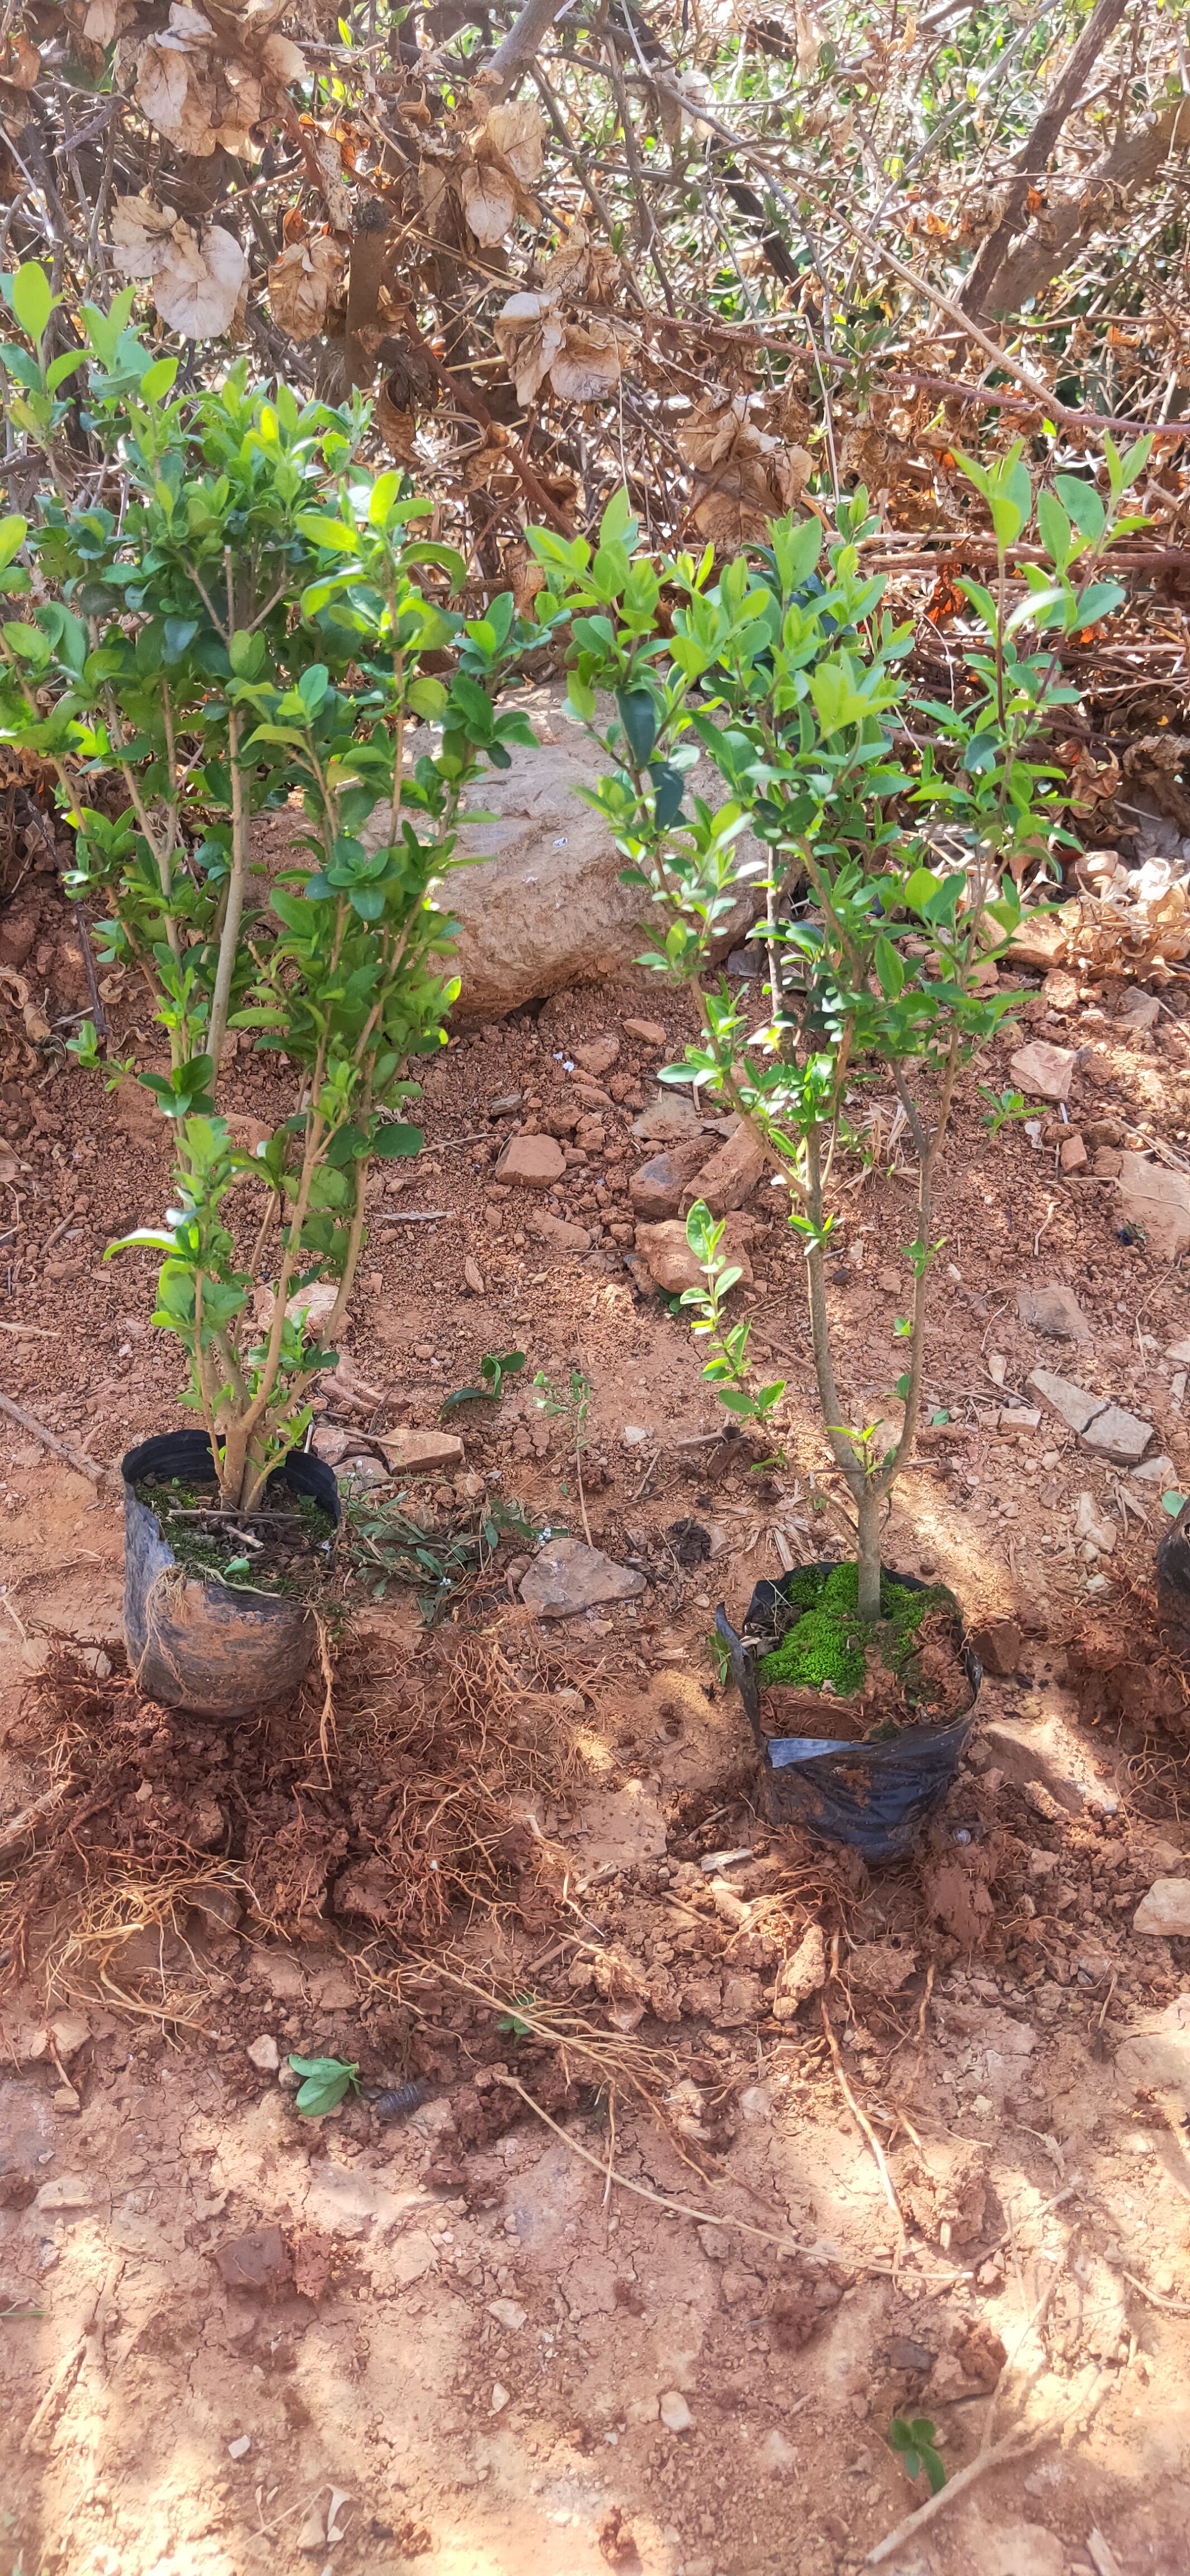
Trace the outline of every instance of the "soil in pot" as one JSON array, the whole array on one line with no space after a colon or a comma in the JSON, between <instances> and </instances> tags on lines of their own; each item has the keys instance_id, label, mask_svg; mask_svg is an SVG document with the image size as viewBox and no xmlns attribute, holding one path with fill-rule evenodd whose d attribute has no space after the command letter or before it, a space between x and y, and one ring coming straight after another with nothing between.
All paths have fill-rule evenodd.
<instances>
[{"instance_id":1,"label":"soil in pot","mask_svg":"<svg viewBox=\"0 0 1190 2576\"><path fill-rule=\"evenodd\" d=\"M330 1586L335 1523L316 1497L283 1485L267 1490L251 1513L231 1512L220 1505L209 1489L185 1479L143 1477L133 1487L137 1500L156 1516L163 1539L186 1576L290 1597L325 1608Z\"/></svg>"},{"instance_id":2,"label":"soil in pot","mask_svg":"<svg viewBox=\"0 0 1190 2576\"><path fill-rule=\"evenodd\" d=\"M858 1573L854 1563L797 1568L784 1583L778 1612L785 1629L774 1648L757 1658L754 1677L764 1693L761 1722L764 1733L780 1736L812 1734L876 1742L905 1726L948 1725L972 1705L972 1687L961 1649L961 1626L954 1596L944 1587L911 1586L882 1576L880 1625L861 1622L857 1613Z\"/></svg>"}]
</instances>

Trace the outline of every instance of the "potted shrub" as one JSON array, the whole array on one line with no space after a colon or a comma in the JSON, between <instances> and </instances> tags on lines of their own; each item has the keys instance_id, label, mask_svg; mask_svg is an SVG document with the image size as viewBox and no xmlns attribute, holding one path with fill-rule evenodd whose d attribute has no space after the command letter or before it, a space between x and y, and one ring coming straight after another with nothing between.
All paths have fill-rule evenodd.
<instances>
[{"instance_id":1,"label":"potted shrub","mask_svg":"<svg viewBox=\"0 0 1190 2576\"><path fill-rule=\"evenodd\" d=\"M526 635L505 595L468 623L446 603L464 587L463 559L417 533L430 504L364 460L367 414L251 390L237 365L216 391L175 397L176 360L151 357L130 325L133 286L105 314L84 307L76 384L93 457L77 497L65 481L78 457L53 458L60 395L44 349L54 299L42 271L26 265L9 298L32 346L2 350L13 429L43 442L55 468L31 513L0 521L0 738L51 762L76 847L69 893L106 911L97 933L104 963L126 965L147 988L169 1069L137 1069L104 1051L90 1021L73 1042L79 1062L148 1087L174 1139L173 1205L116 1244L161 1254L154 1323L178 1337L196 1430L146 1445L126 1459L129 1645L146 1690L172 1702L232 1710L286 1685L309 1656L312 1628L302 1595L338 1509L330 1473L302 1454L314 1378L331 1364L365 1238L368 1175L376 1162L418 1152L416 1062L442 1047L451 983L448 918L434 898L453 862L462 798L486 762L509 766L509 743L533 741L523 711L496 712L496 689ZM268 1139L241 1144L220 1108L230 1050L242 1031L279 1057L292 1083L289 1109ZM251 858L252 817L298 788L305 817L292 860L270 884ZM166 1528L145 1486L177 1478ZM449 680L426 666L454 653Z\"/></svg>"},{"instance_id":2,"label":"potted shrub","mask_svg":"<svg viewBox=\"0 0 1190 2576\"><path fill-rule=\"evenodd\" d=\"M837 533L825 549L817 520L775 523L767 545L717 567L712 552L660 563L639 552L625 494L606 513L597 549L537 529L531 543L548 579L542 606L571 616L570 705L609 758L608 772L590 792L657 927L643 962L690 990L701 1034L663 1077L711 1095L752 1127L805 1254L811 1345L824 1438L855 1508L855 1569L834 1584L843 1597L839 1647L860 1655L898 1618L880 1563L880 1513L912 1451L921 1409L930 1270L940 1250L933 1203L960 1070L994 1031L1014 996L986 988L986 965L1004 954L1021 916L1020 881L1062 837L1063 774L1038 754L1037 732L1048 711L1073 695L1043 637L1074 632L1111 613L1125 595L1099 568L1114 539L1140 524L1123 506L1151 446L1141 439L1122 459L1107 442L1108 506L1090 481L1065 475L1036 496L1019 447L992 466L964 465L990 511L998 558L989 584L961 583L974 624L953 706L922 701L905 669L913 634L882 611L883 580L864 575L863 545L877 531L862 490L839 506ZM895 1330L904 1344L900 1424L850 1423L839 1387L827 1310L826 1264L837 1238L839 1174L861 1145L858 1110L865 1087L892 1077L917 1171L915 1235L905 1249L913 1290ZM730 1323L723 1306L737 1277L706 1205L694 1205L686 1231L706 1283L682 1298L711 1353L704 1372L736 1420L763 1426L782 1402L784 1382L756 1385L746 1322ZM739 892L738 838L746 828L765 854L753 867L765 910L767 1018L751 1035L741 1003L707 974L710 935ZM701 751L716 767L727 791L722 804L686 803L686 773ZM1031 560L1008 568L1037 513Z\"/></svg>"}]
</instances>

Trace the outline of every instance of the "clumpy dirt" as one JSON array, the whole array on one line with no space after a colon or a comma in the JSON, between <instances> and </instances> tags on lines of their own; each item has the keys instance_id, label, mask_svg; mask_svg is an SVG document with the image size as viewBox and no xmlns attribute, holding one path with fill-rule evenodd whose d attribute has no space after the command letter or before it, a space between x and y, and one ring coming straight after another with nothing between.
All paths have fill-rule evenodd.
<instances>
[{"instance_id":1,"label":"clumpy dirt","mask_svg":"<svg viewBox=\"0 0 1190 2576\"><path fill-rule=\"evenodd\" d=\"M1190 1875L1186 1750L1161 1697L1152 1593L1161 1493L1095 1457L1056 1421L1005 1421L1039 1364L1092 1385L1151 1421L1178 1483L1190 1482L1182 1365L1187 1279L1116 1231L1114 1181L1068 1175L1015 1128L991 1141L969 1087L941 1200L927 1431L883 1533L888 1566L950 1587L989 1645L975 1726L953 1790L909 1859L875 1870L762 1814L751 1735L707 1643L719 1600L738 1629L758 1576L847 1551L843 1501L814 1424L801 1255L757 1193L744 1313L790 1383L776 1463L719 1440L696 1349L635 1264L626 1182L647 1151L630 1126L685 1032L680 1002L636 976L457 1039L429 1079L426 1156L379 1188L348 1355L379 1405L327 1395L323 1428L426 1430L490 1351L528 1353L501 1405L458 1409L464 1466L401 1487L428 1540L474 1526L493 1495L543 1529L582 1529L569 1419L536 1408L531 1377L592 1382L583 1478L593 1539L646 1578L639 1598L545 1626L518 1602L526 1545L510 1528L450 1593L438 1628L359 1551L329 1728L318 1678L299 1702L224 1731L139 1703L121 1664L119 1502L7 1422L0 1440L0 1764L5 1817L48 1800L29 1838L1 1847L4 2072L0 2076L0 2368L4 2429L3 2576L239 2576L249 2570L441 2568L444 2576L847 2576L919 2500L887 2439L894 2416L929 2415L950 2473L974 2457L1000 2372L998 2431L1026 2425L1037 2446L982 2477L884 2563L913 2576L1183 2576L1190 2493L1184 2394L1190 2354L1190 1945L1132 1928L1153 1879ZM4 1137L17 1160L0 1292L2 1388L108 1469L134 1440L177 1423L177 1353L148 1326L148 1264L100 1265L106 1240L164 1204L169 1148L140 1104L54 1065L3 1090ZM1057 1018L1039 989L1025 1010L1034 1032L1083 1045L1069 1109L1180 1149L1190 1125L1184 1005L1171 999L1154 1038L1125 1032L1106 993ZM910 1197L886 1151L849 1199L830 1291L846 1400L865 1421L895 1379ZM577 1046L618 1038L548 1214L588 1229L589 1250L558 1249L535 1200L494 1177L503 1138L571 1112ZM323 2122L296 2115L290 2053L356 2064L362 2096ZM1021 1322L1017 1284L1073 1290L1093 1338L1076 1349ZM236 1062L237 1113L269 1119L283 1098L276 1071L245 1053ZM392 2119L375 2102L412 2084L417 2106ZM664 1023L664 1049L624 1030L633 1016ZM120 1043L152 1052L116 994ZM1010 1039L982 1078L1005 1084Z\"/></svg>"},{"instance_id":2,"label":"clumpy dirt","mask_svg":"<svg viewBox=\"0 0 1190 2576\"><path fill-rule=\"evenodd\" d=\"M312 1496L301 1496L282 1488L266 1494L252 1513L226 1510L209 1490L175 1479L146 1479L133 1486L138 1500L155 1515L163 1539L184 1571L195 1579L250 1586L257 1590L298 1594L305 1599L328 1592L332 1577L331 1554L335 1532L332 1517Z\"/></svg>"}]
</instances>

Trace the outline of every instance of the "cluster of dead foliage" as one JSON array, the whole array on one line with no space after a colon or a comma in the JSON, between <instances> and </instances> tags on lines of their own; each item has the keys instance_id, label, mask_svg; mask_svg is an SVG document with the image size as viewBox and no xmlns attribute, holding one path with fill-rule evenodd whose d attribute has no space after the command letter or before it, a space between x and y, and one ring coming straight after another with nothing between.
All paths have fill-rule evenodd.
<instances>
[{"instance_id":1,"label":"cluster of dead foliage","mask_svg":"<svg viewBox=\"0 0 1190 2576\"><path fill-rule=\"evenodd\" d=\"M986 524L954 468L954 444L1024 435L1060 462L1100 442L1105 417L1176 423L1190 322L1183 291L1183 172L1190 125L1175 23L1122 0L1024 14L1006 1L872 16L846 0L783 0L777 12L532 0L517 13L485 0L382 1L10 0L0 22L2 257L47 257L65 298L52 332L68 347L78 304L128 278L142 283L163 332L189 344L185 384L245 346L256 364L339 400L354 386L376 391L382 438L461 521L485 580L505 577L527 517L580 525L625 478L652 534L737 544L810 492L868 485L890 533L978 531ZM1147 501L1166 545L1182 541L1181 433L1159 441ZM64 441L80 474L89 452L77 414Z\"/></svg>"}]
</instances>

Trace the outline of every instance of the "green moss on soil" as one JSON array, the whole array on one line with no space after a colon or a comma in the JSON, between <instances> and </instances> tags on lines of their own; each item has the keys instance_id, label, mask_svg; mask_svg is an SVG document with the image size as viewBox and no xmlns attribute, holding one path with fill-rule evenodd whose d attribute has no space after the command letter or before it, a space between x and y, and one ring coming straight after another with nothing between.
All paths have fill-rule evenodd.
<instances>
[{"instance_id":1,"label":"green moss on soil","mask_svg":"<svg viewBox=\"0 0 1190 2576\"><path fill-rule=\"evenodd\" d=\"M857 1617L858 1569L854 1563L844 1563L827 1572L817 1568L799 1568L789 1583L786 1600L800 1614L777 1647L758 1661L755 1675L761 1684L818 1690L828 1681L840 1695L852 1695L864 1685L866 1648L878 1637L884 1665L907 1680L920 1626L931 1611L954 1608L944 1586L914 1591L883 1576L881 1582L881 1629L875 1630Z\"/></svg>"}]
</instances>

